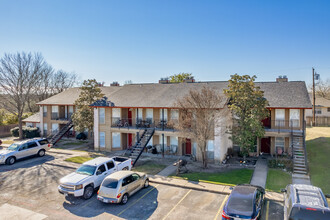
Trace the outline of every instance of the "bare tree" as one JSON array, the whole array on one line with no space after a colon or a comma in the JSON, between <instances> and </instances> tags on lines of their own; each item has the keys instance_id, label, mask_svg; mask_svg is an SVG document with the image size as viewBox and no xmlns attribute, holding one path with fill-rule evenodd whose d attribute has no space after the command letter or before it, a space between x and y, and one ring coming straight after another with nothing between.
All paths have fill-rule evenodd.
<instances>
[{"instance_id":1,"label":"bare tree","mask_svg":"<svg viewBox=\"0 0 330 220\"><path fill-rule=\"evenodd\" d=\"M321 80L316 84L315 88L316 94L320 97L327 98L325 99L330 99L330 79L326 79L328 80Z\"/></svg>"},{"instance_id":2,"label":"bare tree","mask_svg":"<svg viewBox=\"0 0 330 220\"><path fill-rule=\"evenodd\" d=\"M59 70L53 74L52 77L52 93L55 94L62 92L67 89L73 87L77 82L77 75L74 73L69 73L62 70Z\"/></svg>"},{"instance_id":3,"label":"bare tree","mask_svg":"<svg viewBox=\"0 0 330 220\"><path fill-rule=\"evenodd\" d=\"M40 80L41 79L40 75L47 64L41 54L37 53L33 54L29 53L27 54L23 52L22 53L10 54L5 54L3 58L0 59L0 87L2 90L2 97L6 99L5 103L2 107L11 112L17 115L18 119L19 127L19 138L22 139L23 138L22 125L22 117L24 109L33 90Z\"/></svg>"},{"instance_id":4,"label":"bare tree","mask_svg":"<svg viewBox=\"0 0 330 220\"><path fill-rule=\"evenodd\" d=\"M221 109L225 99L218 90L204 86L201 90L190 90L188 94L183 97L178 99L176 103L176 107L180 109L180 114L178 123L175 126L181 133L182 136L193 139L197 142L198 148L201 154L201 159L203 163L203 167L207 168L207 141L213 139L215 135L215 125L216 121L222 116Z\"/></svg>"}]
</instances>

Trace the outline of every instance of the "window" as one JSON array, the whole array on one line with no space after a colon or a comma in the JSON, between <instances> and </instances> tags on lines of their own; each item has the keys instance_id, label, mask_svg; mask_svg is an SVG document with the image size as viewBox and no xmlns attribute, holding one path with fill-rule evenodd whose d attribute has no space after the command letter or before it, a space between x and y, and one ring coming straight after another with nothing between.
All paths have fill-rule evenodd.
<instances>
[{"instance_id":1,"label":"window","mask_svg":"<svg viewBox=\"0 0 330 220\"><path fill-rule=\"evenodd\" d=\"M121 117L121 109L119 108L112 108L112 117L119 118Z\"/></svg>"},{"instance_id":2,"label":"window","mask_svg":"<svg viewBox=\"0 0 330 220\"><path fill-rule=\"evenodd\" d=\"M26 127L33 127L33 123L29 122L26 122Z\"/></svg>"},{"instance_id":3,"label":"window","mask_svg":"<svg viewBox=\"0 0 330 220\"><path fill-rule=\"evenodd\" d=\"M109 188L116 189L118 184L118 181L115 179L104 179L103 184L102 182L102 186Z\"/></svg>"},{"instance_id":4,"label":"window","mask_svg":"<svg viewBox=\"0 0 330 220\"><path fill-rule=\"evenodd\" d=\"M290 127L299 127L300 123L299 124L300 120L300 110L298 109L290 109Z\"/></svg>"},{"instance_id":5,"label":"window","mask_svg":"<svg viewBox=\"0 0 330 220\"><path fill-rule=\"evenodd\" d=\"M207 155L208 159L214 159L214 141L212 140L208 140L207 145Z\"/></svg>"},{"instance_id":6,"label":"window","mask_svg":"<svg viewBox=\"0 0 330 220\"><path fill-rule=\"evenodd\" d=\"M28 149L28 144L26 143L22 145L21 144L20 151Z\"/></svg>"},{"instance_id":7,"label":"window","mask_svg":"<svg viewBox=\"0 0 330 220\"><path fill-rule=\"evenodd\" d=\"M160 120L163 120L164 118L164 121L167 121L168 117L167 118L168 114L167 109L160 109ZM164 114L163 116L163 112L164 110Z\"/></svg>"},{"instance_id":8,"label":"window","mask_svg":"<svg viewBox=\"0 0 330 220\"><path fill-rule=\"evenodd\" d=\"M137 110L136 108L136 118L138 119L142 119L143 117L143 109L142 108L138 108Z\"/></svg>"},{"instance_id":9,"label":"window","mask_svg":"<svg viewBox=\"0 0 330 220\"><path fill-rule=\"evenodd\" d=\"M197 154L197 143L195 142L193 142L193 146L192 153L195 157Z\"/></svg>"},{"instance_id":10,"label":"window","mask_svg":"<svg viewBox=\"0 0 330 220\"><path fill-rule=\"evenodd\" d=\"M322 109L320 108L315 108L315 114L322 114Z\"/></svg>"},{"instance_id":11,"label":"window","mask_svg":"<svg viewBox=\"0 0 330 220\"><path fill-rule=\"evenodd\" d=\"M141 178L140 177L138 174L134 173L135 174L132 174L133 181L135 181Z\"/></svg>"},{"instance_id":12,"label":"window","mask_svg":"<svg viewBox=\"0 0 330 220\"><path fill-rule=\"evenodd\" d=\"M161 146L162 148L163 144L163 139L162 135L159 135L159 143ZM164 145L166 148L167 144L167 136L164 135Z\"/></svg>"},{"instance_id":13,"label":"window","mask_svg":"<svg viewBox=\"0 0 330 220\"><path fill-rule=\"evenodd\" d=\"M108 162L107 161L107 165L108 169L110 169L114 168L114 162L112 161Z\"/></svg>"},{"instance_id":14,"label":"window","mask_svg":"<svg viewBox=\"0 0 330 220\"><path fill-rule=\"evenodd\" d=\"M276 154L279 155L283 154L284 151L285 141L284 137L276 137L275 140L275 146Z\"/></svg>"},{"instance_id":15,"label":"window","mask_svg":"<svg viewBox=\"0 0 330 220\"><path fill-rule=\"evenodd\" d=\"M43 127L44 133L45 136L47 133L47 123L43 124L44 129Z\"/></svg>"},{"instance_id":16,"label":"window","mask_svg":"<svg viewBox=\"0 0 330 220\"><path fill-rule=\"evenodd\" d=\"M28 142L28 146L29 150L31 148L37 147L38 146L36 142L30 142L29 144Z\"/></svg>"},{"instance_id":17,"label":"window","mask_svg":"<svg viewBox=\"0 0 330 220\"><path fill-rule=\"evenodd\" d=\"M100 147L105 147L105 132L100 132L99 137L99 142L100 144L99 143Z\"/></svg>"},{"instance_id":18,"label":"window","mask_svg":"<svg viewBox=\"0 0 330 220\"><path fill-rule=\"evenodd\" d=\"M284 121L285 119L285 109L275 109L275 126L280 127L284 127L285 125Z\"/></svg>"},{"instance_id":19,"label":"window","mask_svg":"<svg viewBox=\"0 0 330 220\"><path fill-rule=\"evenodd\" d=\"M40 129L40 123L36 123L36 127Z\"/></svg>"},{"instance_id":20,"label":"window","mask_svg":"<svg viewBox=\"0 0 330 220\"><path fill-rule=\"evenodd\" d=\"M103 163L102 166L101 164L97 170L96 174L99 175L106 171L105 165Z\"/></svg>"},{"instance_id":21,"label":"window","mask_svg":"<svg viewBox=\"0 0 330 220\"><path fill-rule=\"evenodd\" d=\"M170 143L171 145L175 145L178 146L178 137L172 136L170 138Z\"/></svg>"},{"instance_id":22,"label":"window","mask_svg":"<svg viewBox=\"0 0 330 220\"><path fill-rule=\"evenodd\" d=\"M43 117L47 117L47 106L43 106Z\"/></svg>"},{"instance_id":23,"label":"window","mask_svg":"<svg viewBox=\"0 0 330 220\"><path fill-rule=\"evenodd\" d=\"M147 145L147 146L151 145L152 147L153 143L153 137L151 137Z\"/></svg>"},{"instance_id":24,"label":"window","mask_svg":"<svg viewBox=\"0 0 330 220\"><path fill-rule=\"evenodd\" d=\"M99 123L101 124L105 124L105 108L99 108Z\"/></svg>"},{"instance_id":25,"label":"window","mask_svg":"<svg viewBox=\"0 0 330 220\"><path fill-rule=\"evenodd\" d=\"M178 120L179 118L179 110L175 109L172 109L171 112L171 120Z\"/></svg>"},{"instance_id":26,"label":"window","mask_svg":"<svg viewBox=\"0 0 330 220\"><path fill-rule=\"evenodd\" d=\"M59 124L57 123L52 123L52 132L55 133L57 132L59 128Z\"/></svg>"},{"instance_id":27,"label":"window","mask_svg":"<svg viewBox=\"0 0 330 220\"><path fill-rule=\"evenodd\" d=\"M52 113L58 113L58 106L52 106Z\"/></svg>"},{"instance_id":28,"label":"window","mask_svg":"<svg viewBox=\"0 0 330 220\"><path fill-rule=\"evenodd\" d=\"M112 135L112 148L120 148L121 146L121 136L119 132L113 132Z\"/></svg>"},{"instance_id":29,"label":"window","mask_svg":"<svg viewBox=\"0 0 330 220\"><path fill-rule=\"evenodd\" d=\"M74 107L72 106L68 106L68 112L69 110L68 117L69 118L71 118L73 113Z\"/></svg>"},{"instance_id":30,"label":"window","mask_svg":"<svg viewBox=\"0 0 330 220\"><path fill-rule=\"evenodd\" d=\"M133 181L132 175L129 176L123 179L122 186L125 186L129 184Z\"/></svg>"},{"instance_id":31,"label":"window","mask_svg":"<svg viewBox=\"0 0 330 220\"><path fill-rule=\"evenodd\" d=\"M38 141L40 145L45 145L49 143L47 139L43 139L45 140L40 140Z\"/></svg>"},{"instance_id":32,"label":"window","mask_svg":"<svg viewBox=\"0 0 330 220\"><path fill-rule=\"evenodd\" d=\"M149 119L153 120L153 109L146 109L146 118Z\"/></svg>"}]
</instances>

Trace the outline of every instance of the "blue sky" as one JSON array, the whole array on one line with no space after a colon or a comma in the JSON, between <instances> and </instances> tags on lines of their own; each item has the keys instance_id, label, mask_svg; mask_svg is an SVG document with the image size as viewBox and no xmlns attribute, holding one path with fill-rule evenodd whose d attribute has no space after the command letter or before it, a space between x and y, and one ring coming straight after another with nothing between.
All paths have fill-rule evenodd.
<instances>
[{"instance_id":1,"label":"blue sky","mask_svg":"<svg viewBox=\"0 0 330 220\"><path fill-rule=\"evenodd\" d=\"M114 80L122 83L126 80L131 80L135 83L144 82L157 82L159 78L182 72L191 72L198 81L215 80L228 80L232 73L257 75L257 81L273 81L279 75L287 75L290 80L304 80L309 84L311 80L311 68L314 66L323 79L330 78L330 1L309 0L271 1L237 0L219 1L150 0L114 1L108 0L80 1L59 1L32 0L26 1L0 0L0 19L1 23L0 36L0 54L22 51L41 52L47 61L56 68L79 74L82 79L95 78L108 84Z\"/></svg>"}]
</instances>

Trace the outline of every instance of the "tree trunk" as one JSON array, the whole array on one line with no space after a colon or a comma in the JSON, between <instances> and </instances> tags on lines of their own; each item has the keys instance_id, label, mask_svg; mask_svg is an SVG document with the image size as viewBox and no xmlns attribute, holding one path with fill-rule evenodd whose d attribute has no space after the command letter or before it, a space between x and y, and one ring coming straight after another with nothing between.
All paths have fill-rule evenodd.
<instances>
[{"instance_id":1,"label":"tree trunk","mask_svg":"<svg viewBox=\"0 0 330 220\"><path fill-rule=\"evenodd\" d=\"M23 128L22 121L22 116L20 115L18 115L19 130L19 139L23 139L23 131L22 126Z\"/></svg>"}]
</instances>

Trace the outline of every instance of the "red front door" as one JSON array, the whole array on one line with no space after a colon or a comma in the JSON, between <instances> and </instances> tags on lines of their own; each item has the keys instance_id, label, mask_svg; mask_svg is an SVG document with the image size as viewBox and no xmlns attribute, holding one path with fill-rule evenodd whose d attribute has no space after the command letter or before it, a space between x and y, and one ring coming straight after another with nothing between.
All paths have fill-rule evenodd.
<instances>
[{"instance_id":1,"label":"red front door","mask_svg":"<svg viewBox=\"0 0 330 220\"><path fill-rule=\"evenodd\" d=\"M269 137L265 138L262 138L261 141L261 152L263 153L270 154L271 140L271 138Z\"/></svg>"},{"instance_id":2,"label":"red front door","mask_svg":"<svg viewBox=\"0 0 330 220\"><path fill-rule=\"evenodd\" d=\"M191 154L191 140L190 139L186 139L186 154Z\"/></svg>"},{"instance_id":3,"label":"red front door","mask_svg":"<svg viewBox=\"0 0 330 220\"><path fill-rule=\"evenodd\" d=\"M133 143L131 142L133 141L132 134L129 133L128 136L128 148L131 148Z\"/></svg>"},{"instance_id":4,"label":"red front door","mask_svg":"<svg viewBox=\"0 0 330 220\"><path fill-rule=\"evenodd\" d=\"M128 122L131 127L132 124L132 111L128 110Z\"/></svg>"}]
</instances>

